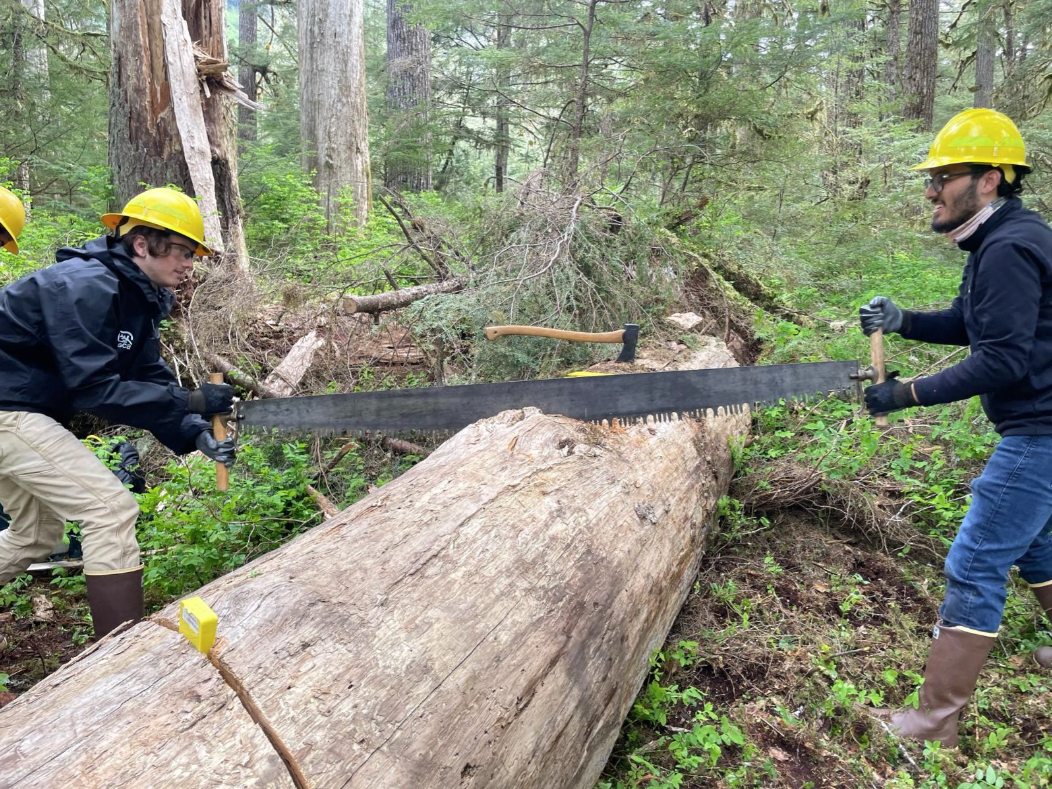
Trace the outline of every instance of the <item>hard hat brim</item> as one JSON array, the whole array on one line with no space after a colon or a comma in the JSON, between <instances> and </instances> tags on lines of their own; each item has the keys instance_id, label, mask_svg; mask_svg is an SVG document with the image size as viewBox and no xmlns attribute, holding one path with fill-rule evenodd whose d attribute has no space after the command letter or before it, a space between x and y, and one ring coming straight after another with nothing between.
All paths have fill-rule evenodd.
<instances>
[{"instance_id":1,"label":"hard hat brim","mask_svg":"<svg viewBox=\"0 0 1052 789\"><path fill-rule=\"evenodd\" d=\"M909 168L911 171L932 169L953 164L983 164L992 166L1009 165L1028 173L1032 168L1024 161L1018 163L1005 161L996 163L988 161L988 157L946 156L939 157L929 157L922 162Z\"/></svg>"},{"instance_id":2,"label":"hard hat brim","mask_svg":"<svg viewBox=\"0 0 1052 789\"><path fill-rule=\"evenodd\" d=\"M3 246L4 249L12 254L19 255L19 247L16 240L12 239Z\"/></svg>"}]
</instances>

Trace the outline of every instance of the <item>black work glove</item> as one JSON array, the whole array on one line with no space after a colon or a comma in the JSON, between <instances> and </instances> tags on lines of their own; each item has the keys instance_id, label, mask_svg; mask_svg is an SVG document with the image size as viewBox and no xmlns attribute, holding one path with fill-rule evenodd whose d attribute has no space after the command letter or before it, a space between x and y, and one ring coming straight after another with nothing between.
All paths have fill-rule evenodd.
<instances>
[{"instance_id":1,"label":"black work glove","mask_svg":"<svg viewBox=\"0 0 1052 789\"><path fill-rule=\"evenodd\" d=\"M902 312L889 297L881 296L875 296L867 305L863 305L859 310L860 321L863 333L868 336L881 328L885 334L898 332L902 328L903 318Z\"/></svg>"},{"instance_id":2,"label":"black work glove","mask_svg":"<svg viewBox=\"0 0 1052 789\"><path fill-rule=\"evenodd\" d=\"M187 411L207 416L229 413L232 409L235 392L232 386L225 384L216 384L206 383L196 390L191 391L188 398Z\"/></svg>"},{"instance_id":3,"label":"black work glove","mask_svg":"<svg viewBox=\"0 0 1052 789\"><path fill-rule=\"evenodd\" d=\"M914 406L919 404L913 397L910 384L904 384L895 379L900 374L896 371L889 374L884 382L866 387L864 391L866 406L871 415L879 415Z\"/></svg>"},{"instance_id":4,"label":"black work glove","mask_svg":"<svg viewBox=\"0 0 1052 789\"><path fill-rule=\"evenodd\" d=\"M199 434L196 440L196 448L212 460L222 463L229 468L234 464L236 452L233 437L218 441L209 429Z\"/></svg>"}]
</instances>

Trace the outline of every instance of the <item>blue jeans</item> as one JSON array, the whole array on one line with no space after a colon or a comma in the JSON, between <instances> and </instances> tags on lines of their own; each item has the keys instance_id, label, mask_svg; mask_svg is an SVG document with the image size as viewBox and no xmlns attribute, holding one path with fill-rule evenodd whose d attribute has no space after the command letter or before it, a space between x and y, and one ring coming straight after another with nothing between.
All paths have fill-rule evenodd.
<instances>
[{"instance_id":1,"label":"blue jeans","mask_svg":"<svg viewBox=\"0 0 1052 789\"><path fill-rule=\"evenodd\" d=\"M972 502L945 561L946 595L939 613L943 625L967 628L984 633L995 634L999 628L1007 595L1007 582L1011 567L1016 564L1022 577L1030 584L1042 584L1052 579L1052 435L1006 436L999 443L982 473L972 484Z\"/></svg>"}]
</instances>

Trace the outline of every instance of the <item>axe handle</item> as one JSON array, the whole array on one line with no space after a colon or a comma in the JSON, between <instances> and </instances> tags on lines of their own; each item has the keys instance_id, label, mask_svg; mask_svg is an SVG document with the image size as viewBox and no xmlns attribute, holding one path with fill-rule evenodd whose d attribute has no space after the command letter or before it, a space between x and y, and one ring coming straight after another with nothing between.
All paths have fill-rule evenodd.
<instances>
[{"instance_id":1,"label":"axe handle","mask_svg":"<svg viewBox=\"0 0 1052 789\"><path fill-rule=\"evenodd\" d=\"M216 462L216 486L218 490L223 491L227 490L229 480L228 469L222 462ZM212 424L213 434L217 441L221 441L227 439L227 431L224 419L221 415L214 415L212 418ZM216 384L220 384L224 382L224 377L223 373L210 373L210 383Z\"/></svg>"},{"instance_id":2,"label":"axe handle","mask_svg":"<svg viewBox=\"0 0 1052 789\"><path fill-rule=\"evenodd\" d=\"M886 379L885 374L885 366L883 340L883 334L882 329L878 329L870 335L870 349L871 363L876 374L875 384L883 383ZM874 418L878 427L888 427L888 420L886 415L879 415Z\"/></svg>"},{"instance_id":3,"label":"axe handle","mask_svg":"<svg viewBox=\"0 0 1052 789\"><path fill-rule=\"evenodd\" d=\"M624 329L600 333L579 332L519 325L509 325L507 326L491 326L484 329L487 340L493 340L500 336L515 335L522 335L544 337L566 340L576 342L615 343L624 343Z\"/></svg>"}]
</instances>

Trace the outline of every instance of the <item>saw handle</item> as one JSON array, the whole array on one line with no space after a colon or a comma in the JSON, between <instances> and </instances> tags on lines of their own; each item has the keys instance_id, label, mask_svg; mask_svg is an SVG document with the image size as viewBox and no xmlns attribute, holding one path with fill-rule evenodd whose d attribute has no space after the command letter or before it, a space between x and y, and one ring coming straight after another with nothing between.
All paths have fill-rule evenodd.
<instances>
[{"instance_id":1,"label":"saw handle","mask_svg":"<svg viewBox=\"0 0 1052 789\"><path fill-rule=\"evenodd\" d=\"M870 354L872 367L875 374L873 381L874 384L883 383L886 379L883 340L883 333L882 329L878 328L870 336ZM887 415L876 415L875 420L877 427L886 427L889 425Z\"/></svg>"},{"instance_id":2,"label":"saw handle","mask_svg":"<svg viewBox=\"0 0 1052 789\"><path fill-rule=\"evenodd\" d=\"M216 461L216 489L222 491L227 491L229 484L229 471L225 464ZM227 437L227 430L225 421L223 415L213 415L212 420L212 428L214 436L217 441L224 441ZM217 384L222 384L225 376L221 373L211 373L209 377L210 383Z\"/></svg>"},{"instance_id":3,"label":"saw handle","mask_svg":"<svg viewBox=\"0 0 1052 789\"><path fill-rule=\"evenodd\" d=\"M625 329L621 329L609 332L595 333L572 331L520 325L508 325L504 326L491 326L484 329L485 335L488 340L493 340L501 336L520 335L543 337L577 342L618 343L624 342Z\"/></svg>"}]
</instances>

